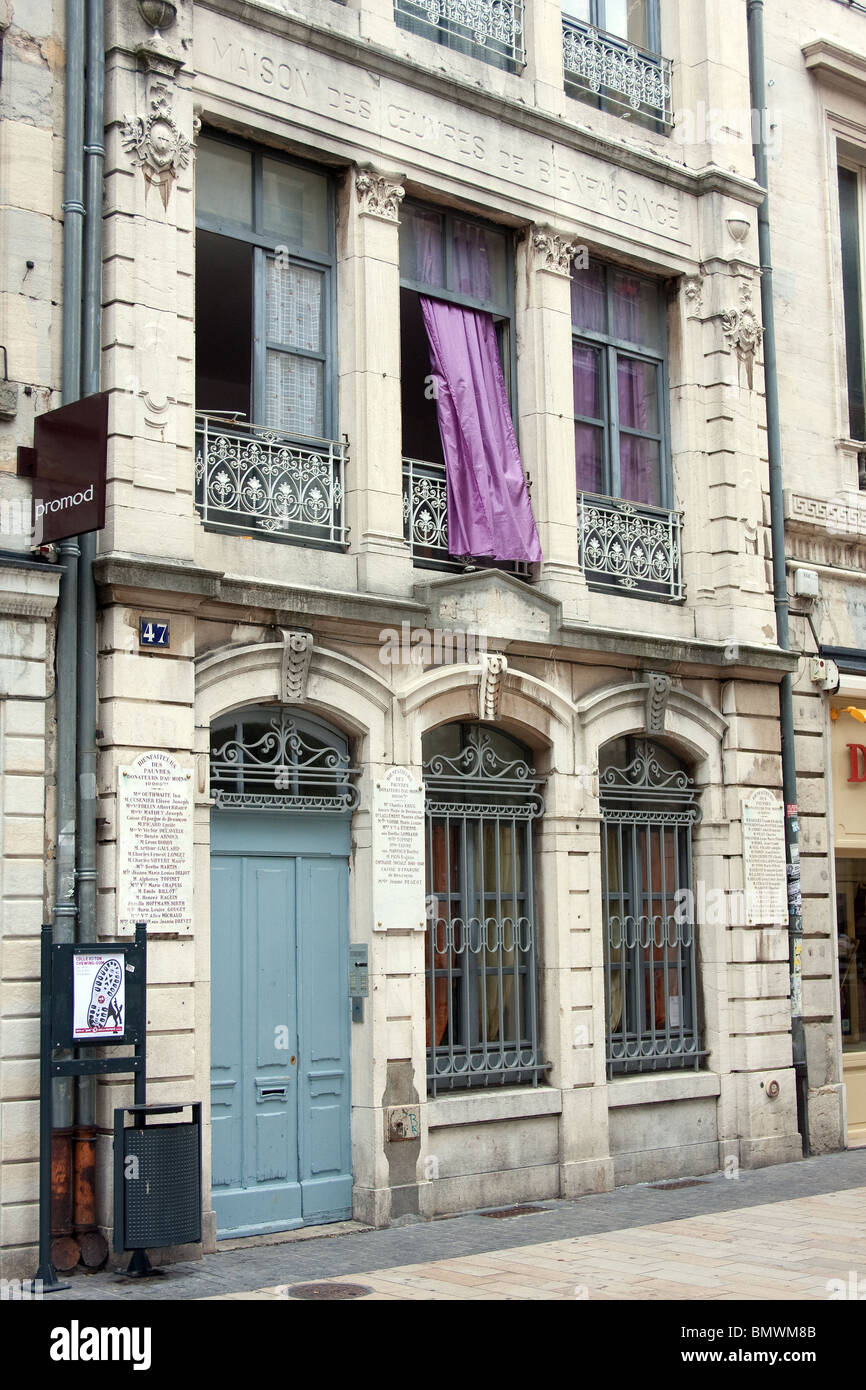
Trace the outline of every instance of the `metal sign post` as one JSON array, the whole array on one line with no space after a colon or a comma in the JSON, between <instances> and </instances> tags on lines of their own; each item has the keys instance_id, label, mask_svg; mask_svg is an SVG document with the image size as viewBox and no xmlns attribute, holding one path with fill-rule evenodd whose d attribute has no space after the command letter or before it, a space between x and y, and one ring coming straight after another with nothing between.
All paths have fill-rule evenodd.
<instances>
[{"instance_id":1,"label":"metal sign post","mask_svg":"<svg viewBox=\"0 0 866 1390\"><path fill-rule=\"evenodd\" d=\"M46 1293L71 1288L70 1284L60 1282L51 1259L51 1145L53 1122L53 1077L133 1073L135 1105L146 1105L146 923L135 925L135 941L54 945L52 925L43 924L41 936L39 1267L36 1275ZM74 1057L54 1060L54 1049L82 1049L92 1046L134 1046L134 1056L95 1058L75 1053Z\"/></svg>"}]
</instances>

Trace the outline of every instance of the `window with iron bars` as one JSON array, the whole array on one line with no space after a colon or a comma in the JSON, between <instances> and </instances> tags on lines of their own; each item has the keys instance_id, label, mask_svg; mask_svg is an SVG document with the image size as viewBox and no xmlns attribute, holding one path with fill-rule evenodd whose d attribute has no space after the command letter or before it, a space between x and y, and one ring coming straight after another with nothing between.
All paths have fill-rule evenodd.
<instances>
[{"instance_id":1,"label":"window with iron bars","mask_svg":"<svg viewBox=\"0 0 866 1390\"><path fill-rule=\"evenodd\" d=\"M538 962L533 859L533 825L543 812L540 786L527 749L500 731L483 725L451 724L429 733L423 742L426 813L428 915L426 947L428 1093L478 1086L536 1084L546 1069L539 1043L537 976Z\"/></svg>"},{"instance_id":2,"label":"window with iron bars","mask_svg":"<svg viewBox=\"0 0 866 1390\"><path fill-rule=\"evenodd\" d=\"M606 1059L609 1078L621 1074L698 1067L705 1053L701 1047L696 967L695 917L693 908L691 832L700 815L695 788L680 761L667 749L652 741L623 738L602 749L599 777L602 824L602 872L606 1006Z\"/></svg>"}]
</instances>

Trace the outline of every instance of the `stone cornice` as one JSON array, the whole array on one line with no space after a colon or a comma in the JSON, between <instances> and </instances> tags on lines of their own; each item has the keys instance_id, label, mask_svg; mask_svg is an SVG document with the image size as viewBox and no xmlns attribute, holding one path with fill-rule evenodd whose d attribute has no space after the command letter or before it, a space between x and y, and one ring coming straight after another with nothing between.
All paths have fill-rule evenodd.
<instances>
[{"instance_id":1,"label":"stone cornice","mask_svg":"<svg viewBox=\"0 0 866 1390\"><path fill-rule=\"evenodd\" d=\"M756 182L714 165L696 171L645 150L633 149L606 135L581 129L507 96L491 93L466 81L427 69L379 45L257 4L252 0L197 0L196 10L208 10L273 35L301 43L331 59L342 59L371 73L391 77L409 87L438 96L522 130L529 131L581 154L594 156L623 169L655 179L695 197L718 193L757 208L764 201L765 193Z\"/></svg>"},{"instance_id":2,"label":"stone cornice","mask_svg":"<svg viewBox=\"0 0 866 1390\"><path fill-rule=\"evenodd\" d=\"M19 568L13 561L5 559L0 567L0 617L48 619L56 608L63 566L22 563Z\"/></svg>"},{"instance_id":3,"label":"stone cornice","mask_svg":"<svg viewBox=\"0 0 866 1390\"><path fill-rule=\"evenodd\" d=\"M847 89L857 88L861 96L866 85L866 55L826 39L819 39L803 46L802 50L807 68L823 83Z\"/></svg>"},{"instance_id":4,"label":"stone cornice","mask_svg":"<svg viewBox=\"0 0 866 1390\"><path fill-rule=\"evenodd\" d=\"M683 675L711 673L723 679L738 677L776 681L796 669L798 657L773 646L738 643L736 660L729 659L730 642L685 638L672 640L665 635L606 628L562 621L560 603L538 589L493 569L470 575L451 575L415 587L415 598L319 588L233 576L188 564L114 552L95 561L96 580L115 602L141 603L143 593L159 593L162 609L200 611L211 617L236 612L249 620L250 611L262 614L261 621L308 629L318 620L376 628L398 625L405 620L421 628L433 624L446 629L455 625L441 610L442 595L474 592L482 601L487 590L511 594L548 614L549 631L537 638L504 638L504 650L532 658L598 661L598 655L626 668L649 662L654 670Z\"/></svg>"}]
</instances>

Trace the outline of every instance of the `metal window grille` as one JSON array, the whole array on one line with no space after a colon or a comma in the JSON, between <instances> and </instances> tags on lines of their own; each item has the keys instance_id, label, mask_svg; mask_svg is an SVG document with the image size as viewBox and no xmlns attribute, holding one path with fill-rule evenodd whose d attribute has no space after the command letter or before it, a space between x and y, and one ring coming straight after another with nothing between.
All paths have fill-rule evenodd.
<instances>
[{"instance_id":1,"label":"metal window grille","mask_svg":"<svg viewBox=\"0 0 866 1390\"><path fill-rule=\"evenodd\" d=\"M210 792L218 809L298 810L308 812L346 812L358 805L358 791L352 780L358 773L350 764L347 741L322 720L277 706L248 709L219 719L211 729Z\"/></svg>"},{"instance_id":2,"label":"metal window grille","mask_svg":"<svg viewBox=\"0 0 866 1390\"><path fill-rule=\"evenodd\" d=\"M457 757L433 756L425 764L428 901L427 952L427 1030L428 1090L431 1094L463 1087L536 1083L546 1068L538 1042L537 939L533 875L533 822L544 813L539 780L529 762L504 755L495 730L461 727L464 744Z\"/></svg>"},{"instance_id":3,"label":"metal window grille","mask_svg":"<svg viewBox=\"0 0 866 1390\"><path fill-rule=\"evenodd\" d=\"M600 776L606 1006L606 1059L609 1078L617 1074L699 1067L703 1055L699 1032L691 858L691 832L700 815L693 783L669 753L649 741L624 740L626 765L603 767Z\"/></svg>"},{"instance_id":4,"label":"metal window grille","mask_svg":"<svg viewBox=\"0 0 866 1390\"><path fill-rule=\"evenodd\" d=\"M566 84L572 95L602 98L618 111L650 116L668 130L673 126L672 62L609 33L603 32L591 24L569 17L563 17L563 61Z\"/></svg>"},{"instance_id":5,"label":"metal window grille","mask_svg":"<svg viewBox=\"0 0 866 1390\"><path fill-rule=\"evenodd\" d=\"M405 458L403 462L403 509L404 539L409 543L415 567L464 572L494 567L524 579L530 578L530 563L522 561L496 561L488 557L456 556L450 554L448 548L446 465Z\"/></svg>"},{"instance_id":6,"label":"metal window grille","mask_svg":"<svg viewBox=\"0 0 866 1390\"><path fill-rule=\"evenodd\" d=\"M580 561L591 588L625 592L630 595L679 602L686 598L682 574L682 512L582 493L579 496L578 531Z\"/></svg>"},{"instance_id":7,"label":"metal window grille","mask_svg":"<svg viewBox=\"0 0 866 1390\"><path fill-rule=\"evenodd\" d=\"M274 430L205 414L196 415L195 504L205 525L234 532L255 533L272 540L288 541L310 546L345 549L349 529L344 524L346 446L339 442L295 437Z\"/></svg>"},{"instance_id":8,"label":"metal window grille","mask_svg":"<svg viewBox=\"0 0 866 1390\"><path fill-rule=\"evenodd\" d=\"M395 19L398 26L498 66L519 67L525 63L523 32L523 0L395 0Z\"/></svg>"}]
</instances>

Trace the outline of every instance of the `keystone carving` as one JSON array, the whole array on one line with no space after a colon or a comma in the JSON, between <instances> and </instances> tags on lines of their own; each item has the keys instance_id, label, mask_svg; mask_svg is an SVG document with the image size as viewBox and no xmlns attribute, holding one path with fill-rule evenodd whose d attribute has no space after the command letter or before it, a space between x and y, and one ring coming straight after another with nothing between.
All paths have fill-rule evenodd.
<instances>
[{"instance_id":1,"label":"keystone carving","mask_svg":"<svg viewBox=\"0 0 866 1390\"><path fill-rule=\"evenodd\" d=\"M672 685L671 677L667 674L656 672L647 672L646 676L648 685L646 708L646 727L648 735L659 735L664 733L665 727L666 710Z\"/></svg>"},{"instance_id":2,"label":"keystone carving","mask_svg":"<svg viewBox=\"0 0 866 1390\"><path fill-rule=\"evenodd\" d=\"M283 650L281 664L281 697L284 703L300 703L306 699L307 684L314 643L313 634L297 631L283 630Z\"/></svg>"},{"instance_id":3,"label":"keystone carving","mask_svg":"<svg viewBox=\"0 0 866 1390\"><path fill-rule=\"evenodd\" d=\"M479 718L483 721L494 722L498 720L502 693L508 668L506 657L501 654L482 654L479 700Z\"/></svg>"},{"instance_id":4,"label":"keystone carving","mask_svg":"<svg viewBox=\"0 0 866 1390\"><path fill-rule=\"evenodd\" d=\"M375 216L394 222L398 222L399 206L405 195L405 191L401 184L390 180L370 169L363 169L356 174L355 187L360 206L361 215Z\"/></svg>"}]
</instances>

